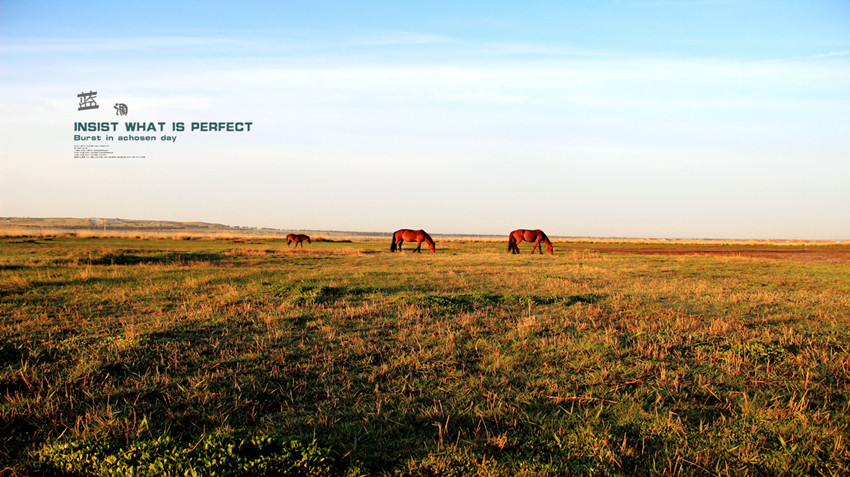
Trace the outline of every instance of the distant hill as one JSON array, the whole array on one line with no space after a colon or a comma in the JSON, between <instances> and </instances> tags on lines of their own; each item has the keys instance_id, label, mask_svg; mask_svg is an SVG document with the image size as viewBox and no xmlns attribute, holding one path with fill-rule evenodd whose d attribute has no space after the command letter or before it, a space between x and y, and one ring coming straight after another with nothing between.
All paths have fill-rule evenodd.
<instances>
[{"instance_id":1,"label":"distant hill","mask_svg":"<svg viewBox=\"0 0 850 477\"><path fill-rule=\"evenodd\" d=\"M223 224L202 222L188 222L157 220L140 220L113 218L76 218L66 217L54 218L0 217L0 230L23 231L27 233L78 232L85 231L99 235L104 234L148 233L159 234L164 233L202 235L226 235L230 234L244 236L282 236L291 232L305 233L331 239L350 238L379 239L389 235L385 232L361 232L329 231L298 229L283 229L231 226Z\"/></svg>"},{"instance_id":2,"label":"distant hill","mask_svg":"<svg viewBox=\"0 0 850 477\"><path fill-rule=\"evenodd\" d=\"M280 236L295 232L332 240L345 239L368 240L387 240L392 232L335 231L331 230L283 229L231 226L217 223L169 221L159 220L140 220L113 218L74 218L66 217L54 218L0 217L0 231L5 230L23 231L27 233L77 232L84 231L98 235L114 233L125 235L131 232L160 234L169 233L199 235L229 234L251 236ZM486 239L501 238L501 236L478 234L432 234L432 236L447 239Z\"/></svg>"},{"instance_id":3,"label":"distant hill","mask_svg":"<svg viewBox=\"0 0 850 477\"><path fill-rule=\"evenodd\" d=\"M233 227L221 224L198 222L187 222L152 220L137 220L113 218L39 218L17 217L2 217L0 221L0 227L38 228L47 229L84 229L131 230L135 231L146 230L174 230L197 231L212 231L243 230L243 227Z\"/></svg>"}]
</instances>

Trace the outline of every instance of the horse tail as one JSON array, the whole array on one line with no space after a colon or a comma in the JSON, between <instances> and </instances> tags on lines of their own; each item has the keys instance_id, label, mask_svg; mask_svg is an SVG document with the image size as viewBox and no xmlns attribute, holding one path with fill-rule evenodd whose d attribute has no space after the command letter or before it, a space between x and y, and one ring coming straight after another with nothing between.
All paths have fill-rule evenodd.
<instances>
[{"instance_id":1,"label":"horse tail","mask_svg":"<svg viewBox=\"0 0 850 477\"><path fill-rule=\"evenodd\" d=\"M391 242L391 246L390 248L391 252L395 252L396 250L396 234L399 232L397 231L392 234Z\"/></svg>"}]
</instances>

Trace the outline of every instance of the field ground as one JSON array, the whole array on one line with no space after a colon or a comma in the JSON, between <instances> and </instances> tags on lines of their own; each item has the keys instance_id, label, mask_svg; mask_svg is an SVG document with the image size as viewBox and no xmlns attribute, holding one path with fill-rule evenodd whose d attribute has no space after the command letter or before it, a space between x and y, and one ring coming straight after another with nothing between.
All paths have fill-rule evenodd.
<instances>
[{"instance_id":1,"label":"field ground","mask_svg":"<svg viewBox=\"0 0 850 477\"><path fill-rule=\"evenodd\" d=\"M0 475L409 475L849 475L850 467L850 245L555 242L556 255L507 254L505 242L438 241L438 254L389 253L387 242L317 242L295 251L279 240L230 238L181 240L82 237L41 235L0 237L0 463Z\"/></svg>"}]
</instances>

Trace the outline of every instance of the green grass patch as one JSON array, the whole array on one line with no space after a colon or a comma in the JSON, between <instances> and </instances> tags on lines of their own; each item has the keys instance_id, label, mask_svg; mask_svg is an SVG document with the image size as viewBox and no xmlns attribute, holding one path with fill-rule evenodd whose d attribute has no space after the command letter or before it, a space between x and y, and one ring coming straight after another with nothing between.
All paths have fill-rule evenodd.
<instances>
[{"instance_id":1,"label":"green grass patch","mask_svg":"<svg viewBox=\"0 0 850 477\"><path fill-rule=\"evenodd\" d=\"M203 436L198 442L179 442L167 437L152 439L139 439L127 444L104 441L79 441L55 444L46 446L35 454L40 472L98 476L243 476L322 476L345 473L349 475L357 475L356 469L340 468L338 461L329 451L310 444L305 445L297 441L287 441L269 437L255 437L240 439L230 436Z\"/></svg>"}]
</instances>

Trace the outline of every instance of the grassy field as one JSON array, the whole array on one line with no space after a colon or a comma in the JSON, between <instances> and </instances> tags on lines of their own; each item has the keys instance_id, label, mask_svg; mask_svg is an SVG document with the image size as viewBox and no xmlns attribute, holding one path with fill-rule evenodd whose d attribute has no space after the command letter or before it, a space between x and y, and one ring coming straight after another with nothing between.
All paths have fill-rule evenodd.
<instances>
[{"instance_id":1,"label":"grassy field","mask_svg":"<svg viewBox=\"0 0 850 477\"><path fill-rule=\"evenodd\" d=\"M129 239L51 236L0 236L0 463L0 475L487 475L849 475L850 464L850 245L643 244L555 242L556 256L508 255L502 242L438 241L438 254L390 253L388 243L316 243L293 252L282 241Z\"/></svg>"}]
</instances>

